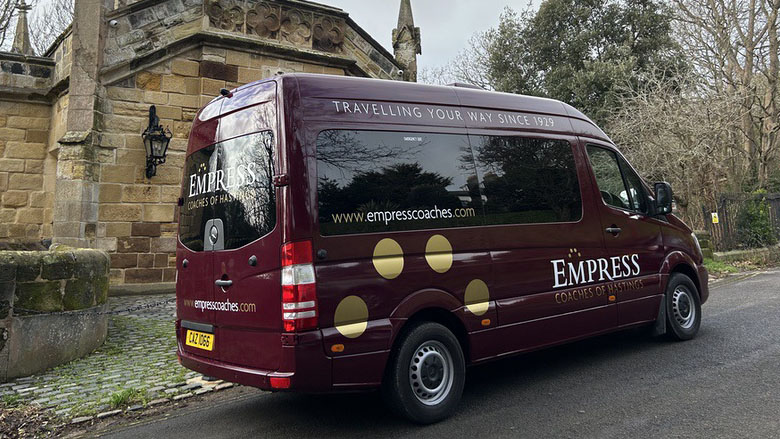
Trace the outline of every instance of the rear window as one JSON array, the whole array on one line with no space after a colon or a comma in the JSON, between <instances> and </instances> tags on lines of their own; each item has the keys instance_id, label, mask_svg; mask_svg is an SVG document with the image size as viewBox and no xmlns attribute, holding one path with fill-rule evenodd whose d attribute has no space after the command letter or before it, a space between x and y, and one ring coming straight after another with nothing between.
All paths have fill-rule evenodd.
<instances>
[{"instance_id":1,"label":"rear window","mask_svg":"<svg viewBox=\"0 0 780 439\"><path fill-rule=\"evenodd\" d=\"M179 221L179 233L182 244L193 251L203 251L207 223L213 219L221 220L224 227L224 249L237 249L271 232L276 225L276 205L273 181L274 137L270 130L229 140L201 149L188 157L185 164L186 180L182 189L183 204Z\"/></svg>"}]
</instances>

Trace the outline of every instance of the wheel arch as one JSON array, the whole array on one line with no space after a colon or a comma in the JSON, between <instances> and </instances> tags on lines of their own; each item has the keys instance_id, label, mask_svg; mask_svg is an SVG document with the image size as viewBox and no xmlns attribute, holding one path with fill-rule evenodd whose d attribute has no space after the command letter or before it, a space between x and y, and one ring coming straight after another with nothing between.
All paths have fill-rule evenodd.
<instances>
[{"instance_id":1,"label":"wheel arch","mask_svg":"<svg viewBox=\"0 0 780 439\"><path fill-rule=\"evenodd\" d=\"M416 323L426 321L438 323L446 327L455 335L459 342L465 358L470 358L470 345L466 325L457 315L455 311L462 306L459 300L453 295L445 291L436 289L427 289L409 295L396 307L390 317L393 328L393 334L390 344L391 351L396 349L401 335L409 328Z\"/></svg>"}]
</instances>

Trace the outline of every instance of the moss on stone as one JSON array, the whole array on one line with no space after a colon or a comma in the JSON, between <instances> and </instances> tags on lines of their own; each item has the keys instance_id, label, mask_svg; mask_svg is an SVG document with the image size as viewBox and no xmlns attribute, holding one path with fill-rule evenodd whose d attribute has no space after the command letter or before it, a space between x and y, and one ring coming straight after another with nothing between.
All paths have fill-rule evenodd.
<instances>
[{"instance_id":1,"label":"moss on stone","mask_svg":"<svg viewBox=\"0 0 780 439\"><path fill-rule=\"evenodd\" d=\"M2 300L1 302L0 300L0 320L4 319L8 316L10 308L10 301L6 300ZM1 347L0 350L2 350Z\"/></svg>"},{"instance_id":2,"label":"moss on stone","mask_svg":"<svg viewBox=\"0 0 780 439\"><path fill-rule=\"evenodd\" d=\"M16 275L16 264L11 255L7 252L0 252L0 281L11 281L15 279Z\"/></svg>"},{"instance_id":3,"label":"moss on stone","mask_svg":"<svg viewBox=\"0 0 780 439\"><path fill-rule=\"evenodd\" d=\"M72 278L75 270L75 259L73 253L69 252L43 252L42 259L42 269L41 276L43 279L52 280L68 279Z\"/></svg>"},{"instance_id":4,"label":"moss on stone","mask_svg":"<svg viewBox=\"0 0 780 439\"><path fill-rule=\"evenodd\" d=\"M95 305L101 305L106 303L109 289L109 278L107 275L94 280L94 287Z\"/></svg>"},{"instance_id":5,"label":"moss on stone","mask_svg":"<svg viewBox=\"0 0 780 439\"><path fill-rule=\"evenodd\" d=\"M85 309L93 306L95 297L94 290L95 287L91 279L73 279L66 282L65 293L63 299L63 305L65 310L76 310Z\"/></svg>"},{"instance_id":6,"label":"moss on stone","mask_svg":"<svg viewBox=\"0 0 780 439\"><path fill-rule=\"evenodd\" d=\"M17 282L23 282L32 281L37 280L41 272L41 265L42 263L41 252L14 251L8 253L16 266L16 278Z\"/></svg>"},{"instance_id":7,"label":"moss on stone","mask_svg":"<svg viewBox=\"0 0 780 439\"><path fill-rule=\"evenodd\" d=\"M51 311L63 311L63 302L61 290L61 283L56 281L50 282L29 282L17 284L16 293L17 299L15 302L14 307L46 312Z\"/></svg>"},{"instance_id":8,"label":"moss on stone","mask_svg":"<svg viewBox=\"0 0 780 439\"><path fill-rule=\"evenodd\" d=\"M108 257L104 252L92 250L79 250L73 252L76 261L74 275L78 278L90 278L94 279L104 276L108 276L109 268L110 263Z\"/></svg>"}]
</instances>

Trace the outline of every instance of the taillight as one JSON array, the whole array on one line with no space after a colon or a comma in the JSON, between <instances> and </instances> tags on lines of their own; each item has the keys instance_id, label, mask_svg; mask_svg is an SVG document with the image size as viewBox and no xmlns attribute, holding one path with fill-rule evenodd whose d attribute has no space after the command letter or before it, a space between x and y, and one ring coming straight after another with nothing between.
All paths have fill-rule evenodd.
<instances>
[{"instance_id":1,"label":"taillight","mask_svg":"<svg viewBox=\"0 0 780 439\"><path fill-rule=\"evenodd\" d=\"M313 262L312 241L300 241L285 244L282 248L281 254L282 270L282 318L285 332L295 332L316 328L318 324L317 310L316 282Z\"/></svg>"}]
</instances>

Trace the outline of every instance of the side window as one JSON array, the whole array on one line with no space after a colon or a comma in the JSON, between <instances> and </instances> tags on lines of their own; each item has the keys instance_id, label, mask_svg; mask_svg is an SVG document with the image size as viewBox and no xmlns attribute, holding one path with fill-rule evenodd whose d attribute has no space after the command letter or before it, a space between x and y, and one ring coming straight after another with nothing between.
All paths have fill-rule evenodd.
<instances>
[{"instance_id":1,"label":"side window","mask_svg":"<svg viewBox=\"0 0 780 439\"><path fill-rule=\"evenodd\" d=\"M587 145L587 150L599 190L605 203L616 208L646 212L647 200L640 180L623 159L618 157L613 151L591 145Z\"/></svg>"},{"instance_id":2,"label":"side window","mask_svg":"<svg viewBox=\"0 0 780 439\"><path fill-rule=\"evenodd\" d=\"M563 140L497 136L470 136L481 180L483 200L487 224L522 224L578 221L582 215L582 202L572 147L569 142Z\"/></svg>"},{"instance_id":3,"label":"side window","mask_svg":"<svg viewBox=\"0 0 780 439\"><path fill-rule=\"evenodd\" d=\"M395 132L338 130L328 130L320 133L317 139L318 214L321 235L333 235L482 225L482 209L473 157L466 135Z\"/></svg>"},{"instance_id":4,"label":"side window","mask_svg":"<svg viewBox=\"0 0 780 439\"><path fill-rule=\"evenodd\" d=\"M647 197L645 193L641 179L621 156L619 159L620 167L626 179L627 186L629 189L629 194L632 209L643 213L647 213Z\"/></svg>"}]
</instances>

